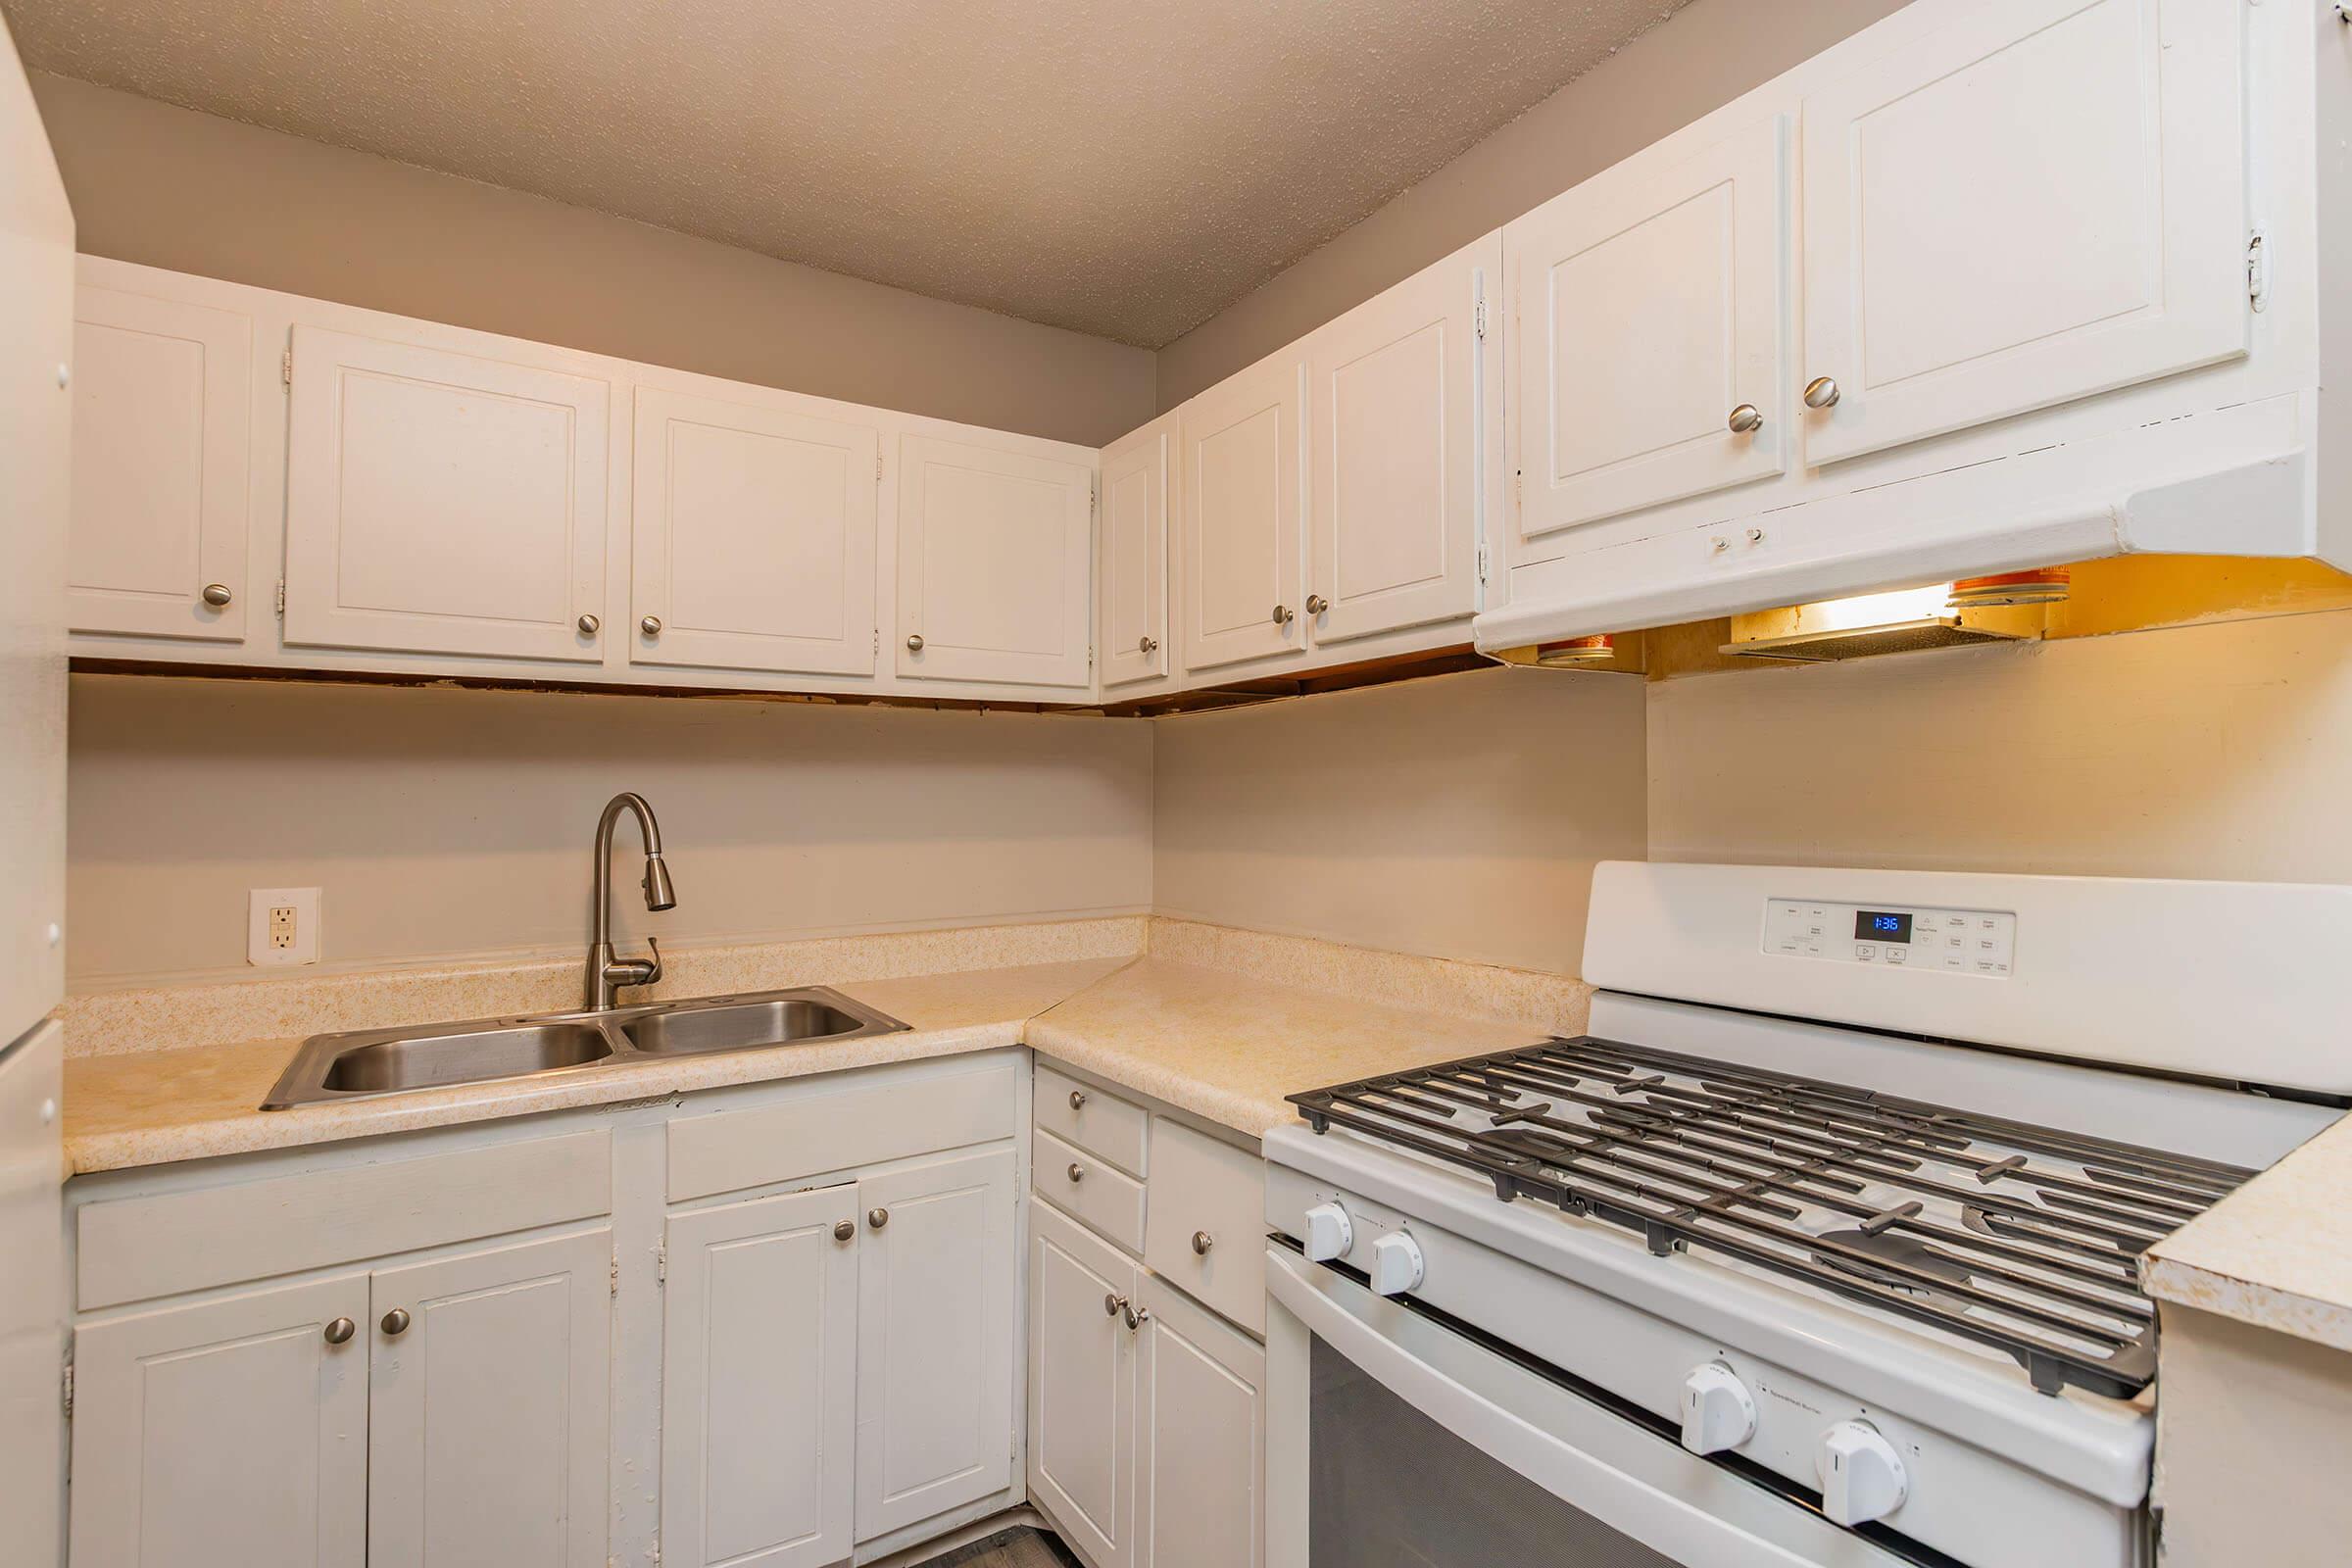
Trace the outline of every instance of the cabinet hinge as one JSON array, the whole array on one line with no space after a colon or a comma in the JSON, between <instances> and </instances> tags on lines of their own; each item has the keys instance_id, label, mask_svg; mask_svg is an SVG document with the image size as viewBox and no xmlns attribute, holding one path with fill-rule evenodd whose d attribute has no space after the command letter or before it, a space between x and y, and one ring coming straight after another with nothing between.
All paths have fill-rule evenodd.
<instances>
[{"instance_id":1,"label":"cabinet hinge","mask_svg":"<svg viewBox=\"0 0 2352 1568\"><path fill-rule=\"evenodd\" d=\"M292 382L293 367L293 358L292 351L290 346L281 352L281 380L284 385L290 388Z\"/></svg>"},{"instance_id":2,"label":"cabinet hinge","mask_svg":"<svg viewBox=\"0 0 2352 1568\"><path fill-rule=\"evenodd\" d=\"M666 1240L657 1243L656 1254L657 1274L657 1286L663 1286L666 1281Z\"/></svg>"},{"instance_id":3,"label":"cabinet hinge","mask_svg":"<svg viewBox=\"0 0 2352 1568\"><path fill-rule=\"evenodd\" d=\"M2254 312L2261 313L2266 309L2270 290L2272 264L2267 232L2257 227L2249 237L2247 248L2247 282L2249 298Z\"/></svg>"},{"instance_id":4,"label":"cabinet hinge","mask_svg":"<svg viewBox=\"0 0 2352 1568\"><path fill-rule=\"evenodd\" d=\"M616 1250L612 1252L610 1262L610 1294L616 1298L618 1293L620 1276L620 1260Z\"/></svg>"},{"instance_id":5,"label":"cabinet hinge","mask_svg":"<svg viewBox=\"0 0 2352 1568\"><path fill-rule=\"evenodd\" d=\"M1486 338L1488 330L1488 306L1483 294L1476 300L1474 309L1475 336L1481 340Z\"/></svg>"},{"instance_id":6,"label":"cabinet hinge","mask_svg":"<svg viewBox=\"0 0 2352 1568\"><path fill-rule=\"evenodd\" d=\"M1476 555L1477 578L1482 583L1489 579L1490 550L1488 544L1483 541L1478 544Z\"/></svg>"},{"instance_id":7,"label":"cabinet hinge","mask_svg":"<svg viewBox=\"0 0 2352 1568\"><path fill-rule=\"evenodd\" d=\"M286 581L281 577L276 581L274 597L275 614L282 619L285 613L286 604Z\"/></svg>"},{"instance_id":8,"label":"cabinet hinge","mask_svg":"<svg viewBox=\"0 0 2352 1568\"><path fill-rule=\"evenodd\" d=\"M62 1407L64 1415L70 1422L74 1410L75 1379L75 1367L70 1352L64 1363L62 1379Z\"/></svg>"},{"instance_id":9,"label":"cabinet hinge","mask_svg":"<svg viewBox=\"0 0 2352 1568\"><path fill-rule=\"evenodd\" d=\"M878 482L884 476L884 459L878 451L875 462L875 476Z\"/></svg>"}]
</instances>

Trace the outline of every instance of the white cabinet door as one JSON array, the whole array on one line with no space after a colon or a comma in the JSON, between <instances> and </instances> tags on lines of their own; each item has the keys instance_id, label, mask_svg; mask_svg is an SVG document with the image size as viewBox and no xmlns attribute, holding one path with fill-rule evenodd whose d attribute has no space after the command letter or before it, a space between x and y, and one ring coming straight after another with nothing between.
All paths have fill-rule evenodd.
<instances>
[{"instance_id":1,"label":"white cabinet door","mask_svg":"<svg viewBox=\"0 0 2352 1568\"><path fill-rule=\"evenodd\" d=\"M242 642L252 596L247 552L254 321L242 313L83 285L76 293L73 371L74 424L67 606L70 630ZM227 600L217 607L203 597L209 588Z\"/></svg>"},{"instance_id":2,"label":"white cabinet door","mask_svg":"<svg viewBox=\"0 0 2352 1568\"><path fill-rule=\"evenodd\" d=\"M685 665L792 673L871 674L875 666L876 532L880 437L875 428L655 388L639 388L635 399L632 625L625 630L636 665Z\"/></svg>"},{"instance_id":3,"label":"white cabinet door","mask_svg":"<svg viewBox=\"0 0 2352 1568\"><path fill-rule=\"evenodd\" d=\"M1094 1568L1129 1568L1133 1560L1132 1493L1137 1335L1124 1324L1120 1303L1133 1305L1139 1272L1135 1263L1088 1231L1043 1204L1030 1204L1028 1469L1032 1491Z\"/></svg>"},{"instance_id":4,"label":"white cabinet door","mask_svg":"<svg viewBox=\"0 0 2352 1568\"><path fill-rule=\"evenodd\" d=\"M1172 421L1163 419L1103 450L1100 481L1102 535L1098 573L1102 680L1105 690L1166 675L1169 668L1166 579L1168 556L1167 527Z\"/></svg>"},{"instance_id":5,"label":"white cabinet door","mask_svg":"<svg viewBox=\"0 0 2352 1568\"><path fill-rule=\"evenodd\" d=\"M1309 632L1317 645L1471 614L1477 608L1477 552L1480 510L1478 445L1481 361L1477 325L1482 291L1501 283L1499 240L1491 235L1341 317L1311 335L1308 347L1310 565Z\"/></svg>"},{"instance_id":6,"label":"white cabinet door","mask_svg":"<svg viewBox=\"0 0 2352 1568\"><path fill-rule=\"evenodd\" d=\"M2222 0L1992 0L1947 8L1950 23L1809 93L1803 104L1806 358L1798 379L1834 378L1838 401L1806 418L1805 454L1814 462L1842 458L2060 403L2243 353L2248 336L2246 153L2243 99L2244 7Z\"/></svg>"},{"instance_id":7,"label":"white cabinet door","mask_svg":"<svg viewBox=\"0 0 2352 1568\"><path fill-rule=\"evenodd\" d=\"M676 1568L812 1568L846 1559L852 1551L858 1189L843 1185L679 1213L667 1222L661 1493L662 1559Z\"/></svg>"},{"instance_id":8,"label":"white cabinet door","mask_svg":"<svg viewBox=\"0 0 2352 1568\"><path fill-rule=\"evenodd\" d=\"M191 1565L275 1564L358 1568L368 1561L368 1284L363 1273L110 1319L76 1331L70 1529L74 1568L186 1568ZM325 1337L337 1319L348 1320L352 1334L338 1346Z\"/></svg>"},{"instance_id":9,"label":"white cabinet door","mask_svg":"<svg viewBox=\"0 0 2352 1568\"><path fill-rule=\"evenodd\" d=\"M858 1185L866 1224L858 1283L857 1427L857 1538L863 1542L1009 1487L1014 1429L1013 1338L1017 1331L1016 1160L1010 1147L986 1152L940 1159L868 1177Z\"/></svg>"},{"instance_id":10,"label":"white cabinet door","mask_svg":"<svg viewBox=\"0 0 2352 1568\"><path fill-rule=\"evenodd\" d=\"M578 616L605 613L609 382L563 371L296 325L293 340L287 512L285 642L298 645L597 663L602 659L600 637L579 630Z\"/></svg>"},{"instance_id":11,"label":"white cabinet door","mask_svg":"<svg viewBox=\"0 0 2352 1568\"><path fill-rule=\"evenodd\" d=\"M1264 1562L1264 1348L1153 1276L1145 1276L1140 1297L1151 1317L1142 1339L1139 1388L1134 1568L1257 1568Z\"/></svg>"},{"instance_id":12,"label":"white cabinet door","mask_svg":"<svg viewBox=\"0 0 2352 1568\"><path fill-rule=\"evenodd\" d=\"M443 1568L495 1564L503 1568L603 1568L608 1551L612 1231L602 1228L547 1240L491 1246L372 1274L364 1336L370 1348L368 1568Z\"/></svg>"},{"instance_id":13,"label":"white cabinet door","mask_svg":"<svg viewBox=\"0 0 2352 1568\"><path fill-rule=\"evenodd\" d=\"M1507 225L1503 233L1511 332L1506 442L1519 537L1530 540L1589 521L1781 473L1788 445L1782 350L1788 266L1788 125L1776 116L1671 167L1645 156L1608 171Z\"/></svg>"},{"instance_id":14,"label":"white cabinet door","mask_svg":"<svg viewBox=\"0 0 2352 1568\"><path fill-rule=\"evenodd\" d=\"M1200 395L1184 407L1181 452L1183 660L1188 672L1303 650L1302 619L1301 427L1305 370L1304 362L1285 354L1253 366Z\"/></svg>"},{"instance_id":15,"label":"white cabinet door","mask_svg":"<svg viewBox=\"0 0 2352 1568\"><path fill-rule=\"evenodd\" d=\"M1088 660L1092 623L1092 470L1077 464L935 437L902 437L899 500L899 674L911 678L998 682L1084 689L1091 683Z\"/></svg>"}]
</instances>

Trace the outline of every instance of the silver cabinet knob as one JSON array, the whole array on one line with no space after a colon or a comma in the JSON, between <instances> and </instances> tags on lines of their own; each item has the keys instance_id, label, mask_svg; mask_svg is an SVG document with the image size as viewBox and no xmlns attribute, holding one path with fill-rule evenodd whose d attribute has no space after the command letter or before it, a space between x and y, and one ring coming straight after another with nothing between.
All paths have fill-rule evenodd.
<instances>
[{"instance_id":1,"label":"silver cabinet knob","mask_svg":"<svg viewBox=\"0 0 2352 1568\"><path fill-rule=\"evenodd\" d=\"M926 644L924 639L919 633L909 635L906 640L906 646L909 652L920 653Z\"/></svg>"},{"instance_id":2,"label":"silver cabinet knob","mask_svg":"<svg viewBox=\"0 0 2352 1568\"><path fill-rule=\"evenodd\" d=\"M1104 1308L1106 1316L1117 1317L1127 1304L1125 1298L1119 1296L1114 1293L1106 1293L1104 1299Z\"/></svg>"},{"instance_id":3,"label":"silver cabinet knob","mask_svg":"<svg viewBox=\"0 0 2352 1568\"><path fill-rule=\"evenodd\" d=\"M840 1242L848 1242L854 1237L856 1229L855 1223L847 1218L836 1223L832 1232L835 1239Z\"/></svg>"},{"instance_id":4,"label":"silver cabinet knob","mask_svg":"<svg viewBox=\"0 0 2352 1568\"><path fill-rule=\"evenodd\" d=\"M353 1319L347 1316L339 1316L324 1326L323 1335L326 1344L338 1346L348 1343L356 1334L356 1325Z\"/></svg>"},{"instance_id":5,"label":"silver cabinet knob","mask_svg":"<svg viewBox=\"0 0 2352 1568\"><path fill-rule=\"evenodd\" d=\"M1068 1096L1068 1102L1070 1108L1074 1111L1081 1109L1086 1102L1088 1098L1084 1092L1073 1089Z\"/></svg>"},{"instance_id":6,"label":"silver cabinet knob","mask_svg":"<svg viewBox=\"0 0 2352 1568\"><path fill-rule=\"evenodd\" d=\"M640 628L643 635L649 638L658 637L662 629L662 621L657 616L648 613L640 619Z\"/></svg>"},{"instance_id":7,"label":"silver cabinet knob","mask_svg":"<svg viewBox=\"0 0 2352 1568\"><path fill-rule=\"evenodd\" d=\"M386 1313L379 1324L386 1337L396 1337L404 1333L411 1325L413 1320L410 1312L406 1308L396 1307Z\"/></svg>"},{"instance_id":8,"label":"silver cabinet knob","mask_svg":"<svg viewBox=\"0 0 2352 1568\"><path fill-rule=\"evenodd\" d=\"M1287 625L1295 619L1295 612L1284 605L1278 604L1273 607L1271 613L1272 622L1278 625Z\"/></svg>"},{"instance_id":9,"label":"silver cabinet knob","mask_svg":"<svg viewBox=\"0 0 2352 1568\"><path fill-rule=\"evenodd\" d=\"M1131 1332L1137 1329L1144 1323L1150 1321L1151 1316L1148 1307L1137 1307L1122 1299L1121 1308L1126 1326Z\"/></svg>"},{"instance_id":10,"label":"silver cabinet knob","mask_svg":"<svg viewBox=\"0 0 2352 1568\"><path fill-rule=\"evenodd\" d=\"M1803 392L1803 400L1807 407L1817 411L1832 408L1840 400L1840 390L1833 377L1821 376L1808 383Z\"/></svg>"},{"instance_id":11,"label":"silver cabinet knob","mask_svg":"<svg viewBox=\"0 0 2352 1568\"><path fill-rule=\"evenodd\" d=\"M878 1206L869 1210L866 1217L868 1226L877 1231L885 1227L889 1219L889 1212L887 1208Z\"/></svg>"},{"instance_id":12,"label":"silver cabinet knob","mask_svg":"<svg viewBox=\"0 0 2352 1568\"><path fill-rule=\"evenodd\" d=\"M231 590L227 585L216 582L205 585L200 596L204 604L216 609L227 607L232 601L233 595Z\"/></svg>"},{"instance_id":13,"label":"silver cabinet knob","mask_svg":"<svg viewBox=\"0 0 2352 1568\"><path fill-rule=\"evenodd\" d=\"M582 613L577 619L577 626L580 633L587 636L595 636L601 630L601 618L593 613Z\"/></svg>"},{"instance_id":14,"label":"silver cabinet knob","mask_svg":"<svg viewBox=\"0 0 2352 1568\"><path fill-rule=\"evenodd\" d=\"M1213 1237L1205 1231L1196 1231L1191 1240L1192 1249L1197 1255L1206 1256L1213 1245Z\"/></svg>"},{"instance_id":15,"label":"silver cabinet knob","mask_svg":"<svg viewBox=\"0 0 2352 1568\"><path fill-rule=\"evenodd\" d=\"M1306 601L1305 608L1309 615L1317 615L1322 613L1330 608L1329 601L1319 594L1311 594Z\"/></svg>"},{"instance_id":16,"label":"silver cabinet knob","mask_svg":"<svg viewBox=\"0 0 2352 1568\"><path fill-rule=\"evenodd\" d=\"M1066 1172L1068 1180L1074 1184L1081 1182L1084 1174L1084 1167L1079 1162L1073 1162L1068 1165Z\"/></svg>"},{"instance_id":17,"label":"silver cabinet knob","mask_svg":"<svg viewBox=\"0 0 2352 1568\"><path fill-rule=\"evenodd\" d=\"M1159 645L1158 640L1147 634L1140 638L1138 646L1139 652L1148 655L1156 651Z\"/></svg>"},{"instance_id":18,"label":"silver cabinet knob","mask_svg":"<svg viewBox=\"0 0 2352 1568\"><path fill-rule=\"evenodd\" d=\"M1760 412L1753 404L1743 403L1732 410L1728 422L1729 429L1736 434L1747 434L1759 429L1763 421Z\"/></svg>"}]
</instances>

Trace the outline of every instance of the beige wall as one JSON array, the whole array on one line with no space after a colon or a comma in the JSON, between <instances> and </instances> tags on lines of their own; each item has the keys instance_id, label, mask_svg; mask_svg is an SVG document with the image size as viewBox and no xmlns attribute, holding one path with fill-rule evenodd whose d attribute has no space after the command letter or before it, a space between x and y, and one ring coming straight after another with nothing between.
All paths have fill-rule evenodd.
<instances>
[{"instance_id":1,"label":"beige wall","mask_svg":"<svg viewBox=\"0 0 2352 1568\"><path fill-rule=\"evenodd\" d=\"M1158 354L1158 407L1167 409L1442 257L1896 10L1904 0L1696 0L1593 69Z\"/></svg>"},{"instance_id":2,"label":"beige wall","mask_svg":"<svg viewBox=\"0 0 2352 1568\"><path fill-rule=\"evenodd\" d=\"M32 84L75 208L81 249L90 253L752 382L1098 446L1152 416L1155 361L1150 352L767 258L713 242L38 73Z\"/></svg>"},{"instance_id":3,"label":"beige wall","mask_svg":"<svg viewBox=\"0 0 2352 1568\"><path fill-rule=\"evenodd\" d=\"M72 680L69 783L70 982L79 988L146 974L258 974L243 963L249 887L322 887L324 961L341 966L512 949L566 951L585 945L591 838L602 804L623 787L644 792L659 812L680 904L659 917L634 907L634 851L618 856L615 906L621 927L686 942L1137 911L1151 906L1151 731L1142 722L713 701L82 676Z\"/></svg>"},{"instance_id":4,"label":"beige wall","mask_svg":"<svg viewBox=\"0 0 2352 1568\"><path fill-rule=\"evenodd\" d=\"M1642 856L1642 685L1637 678L1496 669L1227 712L1175 717L1154 724L1154 898L1158 912L1405 952L1573 973L1579 967L1591 868L1597 859Z\"/></svg>"},{"instance_id":5,"label":"beige wall","mask_svg":"<svg viewBox=\"0 0 2352 1568\"><path fill-rule=\"evenodd\" d=\"M1648 834L1652 858L2230 879L2352 881L2352 612L2339 611L2001 649L1965 650L1817 666L1695 676L1652 685L1648 707Z\"/></svg>"}]
</instances>

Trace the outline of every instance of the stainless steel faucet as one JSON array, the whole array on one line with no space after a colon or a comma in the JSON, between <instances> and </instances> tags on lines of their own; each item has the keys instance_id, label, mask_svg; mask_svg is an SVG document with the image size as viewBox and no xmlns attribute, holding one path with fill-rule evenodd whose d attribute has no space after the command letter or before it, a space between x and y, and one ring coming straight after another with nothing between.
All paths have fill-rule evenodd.
<instances>
[{"instance_id":1,"label":"stainless steel faucet","mask_svg":"<svg viewBox=\"0 0 2352 1568\"><path fill-rule=\"evenodd\" d=\"M599 821L594 848L594 923L586 969L583 1005L592 1011L613 1008L618 987L652 985L662 977L658 939L648 938L652 953L649 958L615 959L611 940L611 858L615 822L624 808L635 814L647 850L642 885L647 908L657 912L674 907L675 894L662 852L659 826L649 804L635 792L621 792L608 803Z\"/></svg>"}]
</instances>

